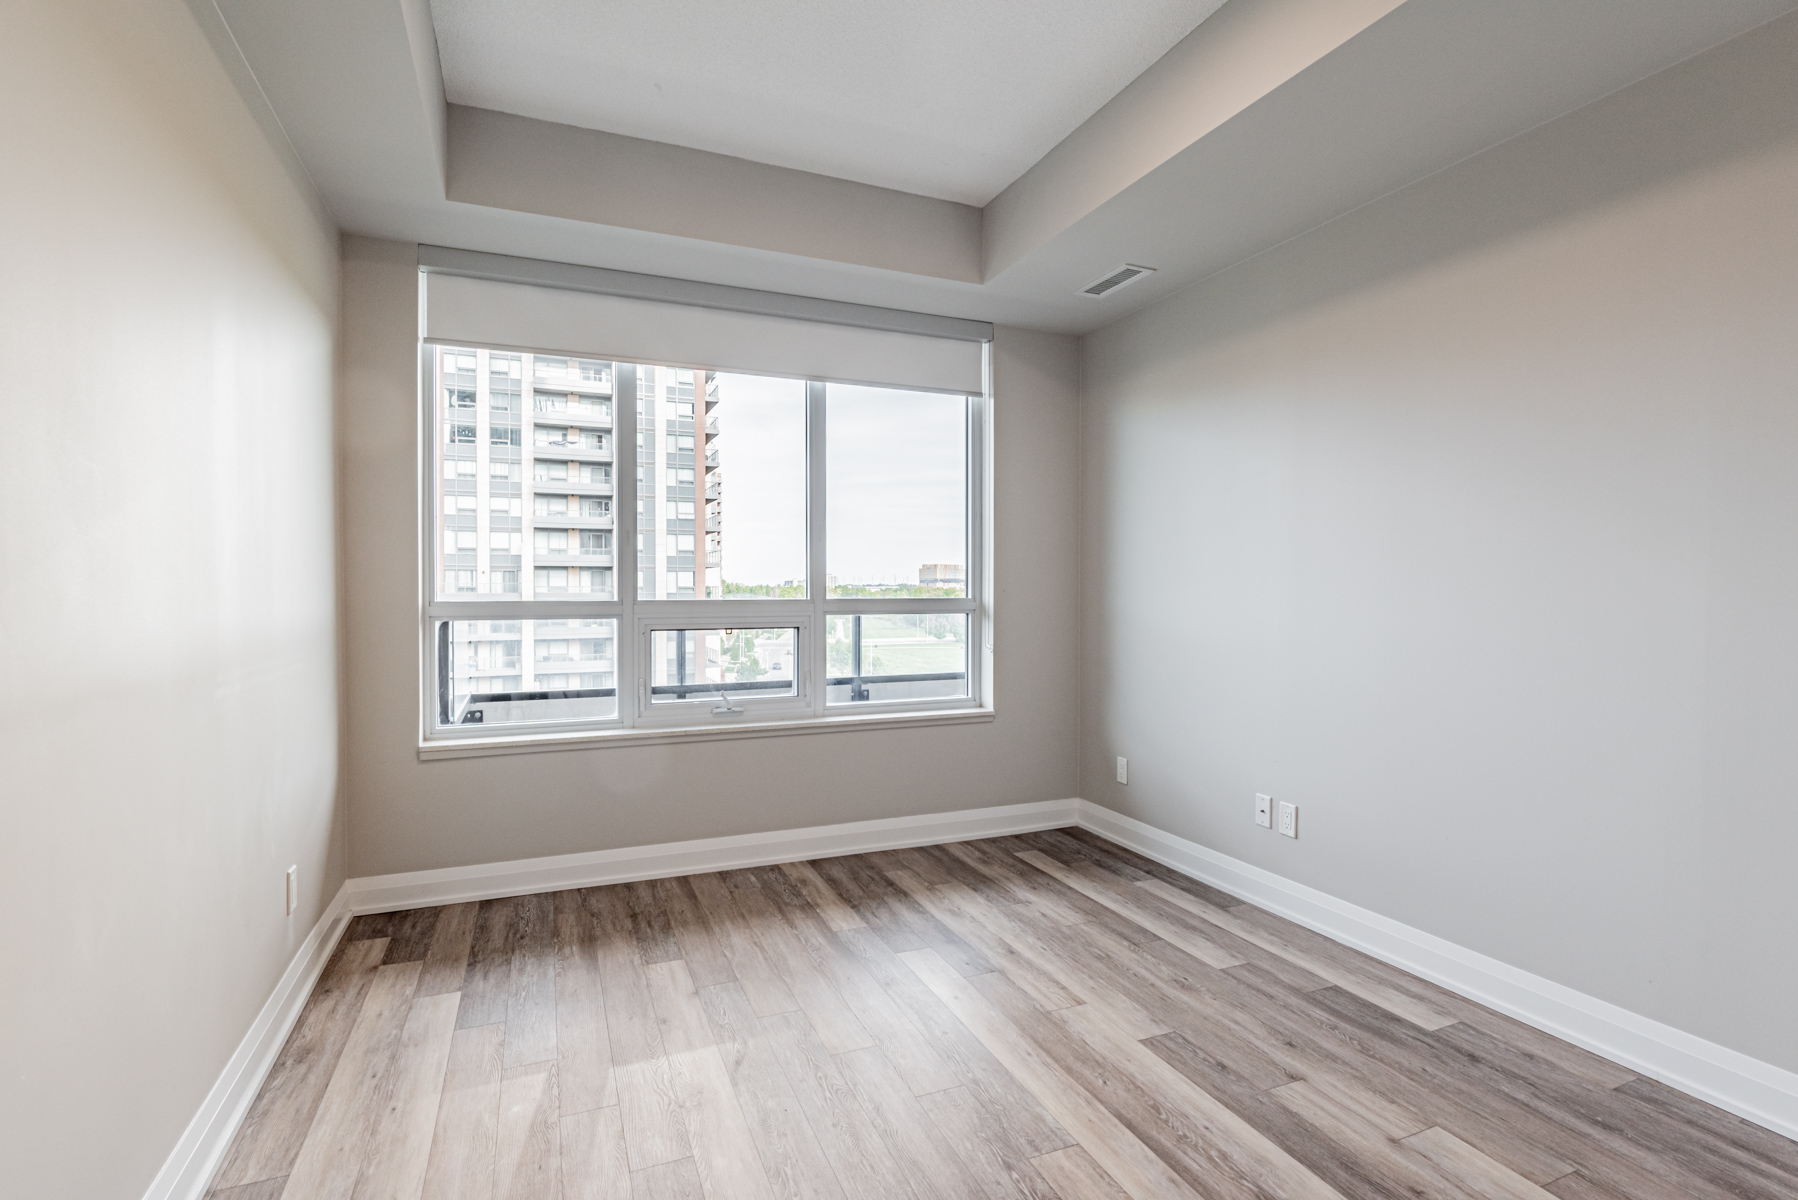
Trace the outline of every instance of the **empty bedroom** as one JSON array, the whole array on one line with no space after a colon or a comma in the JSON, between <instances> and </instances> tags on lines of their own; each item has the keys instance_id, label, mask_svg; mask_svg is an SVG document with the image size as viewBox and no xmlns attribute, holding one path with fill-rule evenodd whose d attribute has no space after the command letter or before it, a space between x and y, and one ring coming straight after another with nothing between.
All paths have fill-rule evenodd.
<instances>
[{"instance_id":1,"label":"empty bedroom","mask_svg":"<svg viewBox=\"0 0 1798 1200\"><path fill-rule=\"evenodd\" d=\"M0 755L0 1197L40 1200L1794 1200L1798 1181L1798 0L106 0L7 0L0 42L0 332L12 516L0 524L0 621L9 671Z\"/></svg>"}]
</instances>

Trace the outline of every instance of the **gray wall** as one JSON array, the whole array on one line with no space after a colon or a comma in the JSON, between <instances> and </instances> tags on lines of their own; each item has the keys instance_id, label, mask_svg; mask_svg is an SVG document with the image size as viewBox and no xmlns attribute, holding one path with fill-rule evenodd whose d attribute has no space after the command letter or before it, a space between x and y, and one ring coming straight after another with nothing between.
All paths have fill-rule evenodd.
<instances>
[{"instance_id":1,"label":"gray wall","mask_svg":"<svg viewBox=\"0 0 1798 1200\"><path fill-rule=\"evenodd\" d=\"M1075 341L1054 335L1001 330L995 347L997 718L989 724L879 731L845 731L677 746L616 747L427 762L418 761L417 283L415 246L348 238L343 267L345 387L342 395L347 728L346 777L352 798L352 873L361 876L1067 797L1076 789L1075 609L1077 430Z\"/></svg>"},{"instance_id":2,"label":"gray wall","mask_svg":"<svg viewBox=\"0 0 1798 1200\"><path fill-rule=\"evenodd\" d=\"M1088 337L1084 352L1089 664L1082 795L1145 821L1560 982L1787 1068L1798 1068L1798 952L1798 470L1798 20L1787 18L1395 194ZM1286 840L1251 823L1255 791L1301 806L1300 840ZM1131 758L1130 786L1112 782L1115 754Z\"/></svg>"},{"instance_id":3,"label":"gray wall","mask_svg":"<svg viewBox=\"0 0 1798 1200\"><path fill-rule=\"evenodd\" d=\"M0 1192L17 1197L136 1197L151 1181L345 874L338 804L331 408L337 243L264 141L189 11L179 0L23 0L7 4L0 48L0 141L7 161L0 216L0 361L5 363L6 517L0 524L0 615L6 671L0 741ZM300 910L285 915L285 869L300 867Z\"/></svg>"}]
</instances>

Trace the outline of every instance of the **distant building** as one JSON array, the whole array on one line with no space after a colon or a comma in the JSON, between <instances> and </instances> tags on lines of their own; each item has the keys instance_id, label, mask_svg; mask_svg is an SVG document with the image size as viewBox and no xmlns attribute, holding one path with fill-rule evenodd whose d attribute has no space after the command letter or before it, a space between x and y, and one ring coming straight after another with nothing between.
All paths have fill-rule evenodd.
<instances>
[{"instance_id":1,"label":"distant building","mask_svg":"<svg viewBox=\"0 0 1798 1200\"><path fill-rule=\"evenodd\" d=\"M920 586L961 586L966 584L966 569L960 564L924 564L920 567L918 581Z\"/></svg>"}]
</instances>

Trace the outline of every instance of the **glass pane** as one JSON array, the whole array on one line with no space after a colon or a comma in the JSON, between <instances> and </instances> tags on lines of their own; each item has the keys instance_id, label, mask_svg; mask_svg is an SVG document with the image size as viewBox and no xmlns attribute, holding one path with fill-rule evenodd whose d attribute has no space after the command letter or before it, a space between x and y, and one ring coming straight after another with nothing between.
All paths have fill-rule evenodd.
<instances>
[{"instance_id":1,"label":"glass pane","mask_svg":"<svg viewBox=\"0 0 1798 1200\"><path fill-rule=\"evenodd\" d=\"M643 365L637 367L638 430L639 597L644 599L806 597L806 467L805 388L804 381Z\"/></svg>"},{"instance_id":2,"label":"glass pane","mask_svg":"<svg viewBox=\"0 0 1798 1200\"><path fill-rule=\"evenodd\" d=\"M613 599L612 365L608 362L436 346L438 523L439 596L481 595L499 599Z\"/></svg>"},{"instance_id":3,"label":"glass pane","mask_svg":"<svg viewBox=\"0 0 1798 1200\"><path fill-rule=\"evenodd\" d=\"M752 629L654 630L651 642L652 672L650 693L651 703L706 699L728 699L732 704L741 699L796 695L798 630L791 628Z\"/></svg>"},{"instance_id":4,"label":"glass pane","mask_svg":"<svg viewBox=\"0 0 1798 1200\"><path fill-rule=\"evenodd\" d=\"M967 398L878 388L831 384L827 388L827 575L829 596L917 596L958 597L966 594L967 534Z\"/></svg>"},{"instance_id":5,"label":"glass pane","mask_svg":"<svg viewBox=\"0 0 1798 1200\"><path fill-rule=\"evenodd\" d=\"M965 697L968 693L967 650L968 614L834 615L827 617L827 704Z\"/></svg>"},{"instance_id":6,"label":"glass pane","mask_svg":"<svg viewBox=\"0 0 1798 1200\"><path fill-rule=\"evenodd\" d=\"M519 724L524 722L610 719L616 717L616 620L583 618L564 620L456 620L437 623L439 666L439 725L454 726Z\"/></svg>"}]
</instances>

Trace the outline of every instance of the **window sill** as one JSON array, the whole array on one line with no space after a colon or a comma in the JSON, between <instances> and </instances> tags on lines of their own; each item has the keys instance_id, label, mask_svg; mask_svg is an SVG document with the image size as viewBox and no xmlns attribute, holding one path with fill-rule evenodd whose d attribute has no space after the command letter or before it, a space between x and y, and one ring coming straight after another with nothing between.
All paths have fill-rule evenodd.
<instances>
[{"instance_id":1,"label":"window sill","mask_svg":"<svg viewBox=\"0 0 1798 1200\"><path fill-rule=\"evenodd\" d=\"M716 726L549 733L426 742L418 746L419 761L632 746L678 744L751 738L802 735L828 731L884 729L989 723L996 716L990 707L926 712L854 714L799 720L788 720Z\"/></svg>"}]
</instances>

